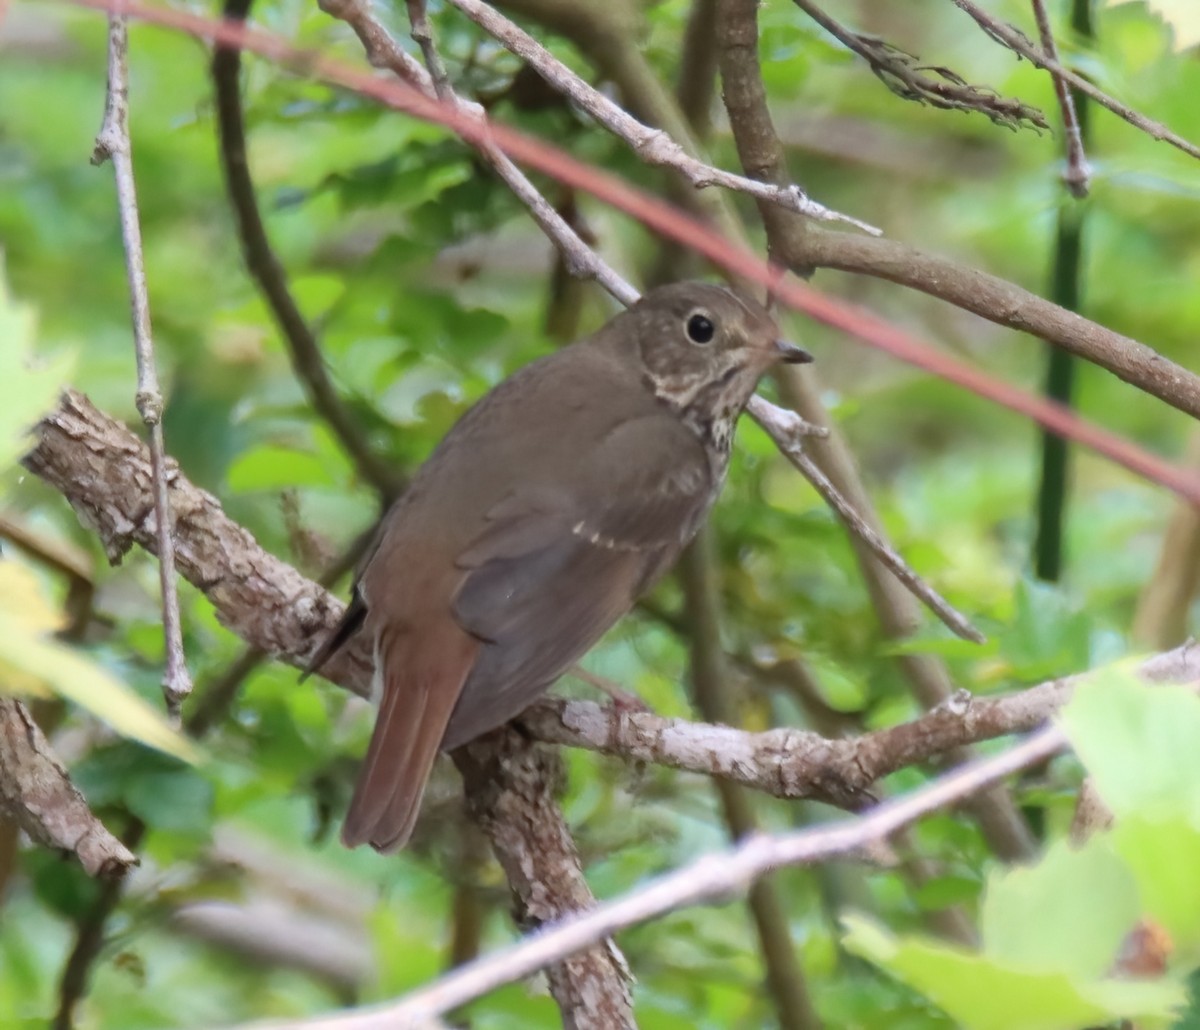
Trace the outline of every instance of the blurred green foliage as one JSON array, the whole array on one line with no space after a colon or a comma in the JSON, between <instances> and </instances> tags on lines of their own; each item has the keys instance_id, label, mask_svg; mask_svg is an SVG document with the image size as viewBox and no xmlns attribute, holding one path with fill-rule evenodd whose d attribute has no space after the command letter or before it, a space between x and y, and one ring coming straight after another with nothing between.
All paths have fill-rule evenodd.
<instances>
[{"instance_id":1,"label":"blurred green foliage","mask_svg":"<svg viewBox=\"0 0 1200 1030\"><path fill-rule=\"evenodd\" d=\"M465 856L453 777L434 783L419 845L395 859L342 851L333 833L369 730L369 713L332 688L267 663L251 673L196 769L104 736L75 708L59 730L77 780L112 830L145 819L144 864L114 918L79 1019L85 1027L193 1027L313 1013L345 1002L388 998L444 968L457 886L466 880L484 907L483 948L514 939L500 870ZM903 652L941 655L958 685L983 693L1014 688L1128 654L1131 614L1153 568L1171 497L1086 453L1075 456L1066 581L1052 588L1028 577L1037 434L1025 421L799 319L789 329L817 354L827 402L846 433L893 539L911 561L990 634L986 647L965 646L928 618L912 641L884 640L842 528L754 425L743 425L729 484L715 514L729 652L752 662L804 659L824 705L864 729L897 722L917 711L893 657ZM270 234L339 389L376 451L401 470L414 470L467 405L506 374L556 345L543 328L551 281L551 250L502 186L448 134L248 58L243 78L250 161ZM131 28L134 154L170 453L267 547L315 575L376 520L379 500L306 402L269 314L246 276L218 165L206 48L161 29ZM1043 291L1059 206L1059 140L901 102L784 0L762 5L764 81L797 178L819 201L885 227L888 234ZM10 369L25 332L0 321L0 395L50 402L35 384L50 369L136 425L124 266L109 170L87 163L103 104L105 31L99 16L19 2L0 27L0 241L13 297L38 315L35 368ZM840 866L779 876L790 926L818 1009L829 1027L947 1027L963 1010L887 960L895 979L844 950L839 919L858 911L857 949L879 958L885 931L911 953L931 911L953 904L989 925L988 890L1010 889L972 823L946 813L917 827L910 846L938 863L939 875L916 887L902 871ZM1086 314L1188 365L1200 333L1200 166L1115 119L1097 113L1086 239ZM565 806L597 896L609 897L726 841L717 803L706 781L568 752ZM774 1019L752 926L742 905L686 910L620 938L635 972L639 1022L652 1030L768 1027ZM95 561L94 617L80 649L153 703L163 660L154 564L138 552L114 570L60 497L17 470L0 478L0 509L44 535L84 546ZM26 847L6 880L0 934L0 1025L41 1027L53 1010L75 923L99 889L67 861ZM1062 40L1063 54L1131 105L1200 140L1200 64L1141 3L1104 9L1094 51ZM366 948L346 977L251 960L186 929L180 908L266 899L332 921ZM1050 81L994 45L946 2L855 4L856 27L1054 113ZM664 178L564 107L525 111L503 96L518 66L453 12L432 4L432 15L454 80L496 98L491 113L661 193ZM859 301L1005 378L1036 390L1043 360L1039 343L886 283L822 272L816 285ZM669 715L689 715L685 641L664 621L642 611L627 618L585 663ZM1129 854L1169 829L1191 842L1190 817L1168 807L1158 821L1121 820L1111 842L1071 857L1057 845L1021 890L1052 890L1094 859L1087 876L1172 877L1189 909L1171 936L1192 949L1191 886L1162 848L1147 874ZM1082 367L1079 406L1085 415L1168 455L1182 455L1188 419L1094 368ZM201 697L242 651L195 589L182 591L187 656ZM363 60L357 41L306 0L259 0L258 22L303 44ZM558 1011L540 987L512 986L471 1007L477 1030L558 1026ZM632 276L645 262L652 241L622 218L575 197L607 257ZM669 84L676 74L688 3L667 0L648 7L644 54ZM813 703L777 680L747 679L746 725L806 724ZM1016 796L1054 838L1069 819L1074 773L1056 768L1054 778L1021 781ZM818 806L761 802L764 827L777 830L833 817ZM1091 973L1125 910L1105 899ZM606 298L589 290L579 319L586 330L612 311ZM718 124L714 160L735 169L733 142ZM990 6L1026 26L1027 5L1004 0ZM567 63L592 76L582 55L546 36ZM61 601L66 584L18 556ZM671 581L653 599L668 614L681 608ZM913 788L928 772L899 772L885 790ZM1133 758L1122 776L1144 785L1152 776ZM314 951L336 948L307 923ZM382 12L403 36L403 9ZM1171 905L1146 902L1162 922Z\"/></svg>"}]
</instances>

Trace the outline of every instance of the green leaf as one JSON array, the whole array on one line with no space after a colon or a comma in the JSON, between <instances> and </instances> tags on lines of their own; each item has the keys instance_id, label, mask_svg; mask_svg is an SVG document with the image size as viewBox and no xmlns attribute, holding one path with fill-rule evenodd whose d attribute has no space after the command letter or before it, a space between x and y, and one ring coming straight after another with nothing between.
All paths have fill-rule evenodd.
<instances>
[{"instance_id":1,"label":"green leaf","mask_svg":"<svg viewBox=\"0 0 1200 1030\"><path fill-rule=\"evenodd\" d=\"M236 492L274 491L303 486L330 486L333 482L327 463L314 454L269 444L245 452L232 463L227 474L229 488Z\"/></svg>"},{"instance_id":2,"label":"green leaf","mask_svg":"<svg viewBox=\"0 0 1200 1030\"><path fill-rule=\"evenodd\" d=\"M1100 978L1111 968L1122 942L1140 915L1136 882L1107 839L1099 835L1077 850L1064 840L1054 844L1036 865L1013 868L990 877L981 908L981 930L987 953L995 960L1032 971L1061 972L1076 978Z\"/></svg>"},{"instance_id":3,"label":"green leaf","mask_svg":"<svg viewBox=\"0 0 1200 1030\"><path fill-rule=\"evenodd\" d=\"M180 833L206 831L211 821L213 798L212 786L193 769L186 767L175 767L148 771L132 779L125 792L125 801L131 811L155 829Z\"/></svg>"},{"instance_id":4,"label":"green leaf","mask_svg":"<svg viewBox=\"0 0 1200 1030\"><path fill-rule=\"evenodd\" d=\"M1131 1017L1144 1027L1167 1026L1175 1010L1187 999L1181 984L1166 980L1152 982L1112 981L1078 984L1064 973L1046 973L1017 968L989 956L973 954L943 944L911 937L899 938L868 919L853 916L843 919L847 932L844 943L848 950L869 960L926 995L968 1030L1069 1030ZM1048 923L1044 913L1039 925Z\"/></svg>"},{"instance_id":5,"label":"green leaf","mask_svg":"<svg viewBox=\"0 0 1200 1030\"><path fill-rule=\"evenodd\" d=\"M1119 821L1126 816L1178 818L1183 816L1200 827L1200 747L1200 700L1187 686L1147 686L1126 669L1107 669L1080 686L1060 717L1070 743L1093 779L1098 792Z\"/></svg>"}]
</instances>

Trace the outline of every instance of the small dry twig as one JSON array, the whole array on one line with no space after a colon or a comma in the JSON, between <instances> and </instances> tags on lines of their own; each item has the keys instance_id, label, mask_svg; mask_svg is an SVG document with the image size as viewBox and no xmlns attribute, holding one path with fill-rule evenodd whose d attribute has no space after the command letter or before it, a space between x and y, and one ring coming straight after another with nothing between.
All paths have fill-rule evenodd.
<instances>
[{"instance_id":1,"label":"small dry twig","mask_svg":"<svg viewBox=\"0 0 1200 1030\"><path fill-rule=\"evenodd\" d=\"M168 480L162 424L164 404L157 376L150 321L148 298L128 122L129 105L127 64L128 50L127 20L122 14L109 16L107 96L103 121L95 142L92 163L98 165L110 159L114 169L131 304L138 379L136 398L137 409L149 431L155 486L154 495L166 660L163 684L168 713L177 722L181 703L192 689L183 649L179 603L176 586L172 523L168 497Z\"/></svg>"}]
</instances>

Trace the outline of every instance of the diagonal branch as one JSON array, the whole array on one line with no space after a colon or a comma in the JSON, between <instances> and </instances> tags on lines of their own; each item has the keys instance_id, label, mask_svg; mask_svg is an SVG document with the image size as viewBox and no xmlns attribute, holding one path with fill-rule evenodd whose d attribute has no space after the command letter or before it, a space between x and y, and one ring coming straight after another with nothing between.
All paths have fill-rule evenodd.
<instances>
[{"instance_id":1,"label":"diagonal branch","mask_svg":"<svg viewBox=\"0 0 1200 1030\"><path fill-rule=\"evenodd\" d=\"M693 157L666 133L641 122L569 69L528 33L481 0L449 0L450 3L538 72L555 89L569 97L601 125L630 145L638 157L648 164L669 167L679 172L697 189L716 186L747 194L757 200L777 205L820 221L844 222L872 235L880 235L880 230L848 215L833 211L813 201L796 184L772 185L716 168Z\"/></svg>"},{"instance_id":2,"label":"diagonal branch","mask_svg":"<svg viewBox=\"0 0 1200 1030\"><path fill-rule=\"evenodd\" d=\"M1082 199L1088 195L1091 171L1086 156L1081 121L1070 86L1066 81L1056 74L1051 74L1063 124L1063 130L1066 141L1066 166L1063 176L1063 181L1072 195L1077 199ZM1045 0L1032 0L1032 7L1038 27L1041 45L1047 56L1055 62L1059 61L1057 48Z\"/></svg>"}]
</instances>

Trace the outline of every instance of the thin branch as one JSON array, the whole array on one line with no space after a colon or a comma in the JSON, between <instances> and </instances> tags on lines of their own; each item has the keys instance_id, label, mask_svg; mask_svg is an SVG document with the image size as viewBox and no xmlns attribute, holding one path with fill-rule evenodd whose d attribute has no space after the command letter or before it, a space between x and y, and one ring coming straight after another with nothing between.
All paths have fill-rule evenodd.
<instances>
[{"instance_id":1,"label":"thin branch","mask_svg":"<svg viewBox=\"0 0 1200 1030\"><path fill-rule=\"evenodd\" d=\"M1057 74L1051 73L1053 83L1061 114L1066 145L1066 164L1063 175L1064 184L1076 199L1082 199L1088 194L1091 171L1086 156L1080 123L1071 89L1068 83ZM1052 28L1044 0L1031 0L1042 48L1049 59L1057 63L1059 58Z\"/></svg>"},{"instance_id":2,"label":"thin branch","mask_svg":"<svg viewBox=\"0 0 1200 1030\"><path fill-rule=\"evenodd\" d=\"M431 79L435 95L439 100L447 101L451 100L452 89L443 63L435 45L431 26L428 19L425 0L405 0L411 28L411 36L421 49L426 68Z\"/></svg>"},{"instance_id":3,"label":"thin branch","mask_svg":"<svg viewBox=\"0 0 1200 1030\"><path fill-rule=\"evenodd\" d=\"M1116 100L1033 45L1025 35L1010 25L992 16L970 0L951 0L954 4L966 13L990 36L1019 55L1024 57L1037 67L1050 73L1156 140L1163 141L1196 158L1200 158L1200 148L1171 131L1168 127L1141 114Z\"/></svg>"},{"instance_id":4,"label":"thin branch","mask_svg":"<svg viewBox=\"0 0 1200 1030\"><path fill-rule=\"evenodd\" d=\"M571 274L578 278L594 280L608 292L626 305L633 303L638 295L635 289L597 256L568 223L541 194L520 169L492 143L482 107L460 99L446 83L445 103L471 124L475 131L464 137L493 168L563 255ZM362 42L373 65L391 70L401 79L412 84L430 99L438 99L431 76L418 66L413 70L412 61L373 14L368 0L318 0L323 12L350 25Z\"/></svg>"},{"instance_id":5,"label":"thin branch","mask_svg":"<svg viewBox=\"0 0 1200 1030\"><path fill-rule=\"evenodd\" d=\"M802 448L805 437L827 437L828 433L821 427L811 425L789 410L770 405L755 395L747 411L768 433L779 450L809 481L840 518L853 536L858 538L901 583L959 637L977 643L985 642L985 636L917 574L841 493L827 475Z\"/></svg>"},{"instance_id":6,"label":"thin branch","mask_svg":"<svg viewBox=\"0 0 1200 1030\"><path fill-rule=\"evenodd\" d=\"M975 111L985 115L995 123L1014 129L1028 124L1038 129L1049 129L1048 124L1042 112L1013 98L1002 97L990 88L973 86L949 68L920 65L918 58L877 37L854 32L837 22L810 0L792 0L796 5L833 37L868 63L872 72L898 97L946 110Z\"/></svg>"},{"instance_id":7,"label":"thin branch","mask_svg":"<svg viewBox=\"0 0 1200 1030\"><path fill-rule=\"evenodd\" d=\"M159 571L166 664L162 683L168 714L178 720L180 704L192 689L183 649L179 603L175 579L174 556L162 422L164 403L157 377L129 131L128 56L127 22L124 15L114 13L109 17L107 97L102 125L96 139L91 163L98 165L109 159L113 165L131 305L138 380L136 402L140 416L148 428L154 468L154 499L158 537Z\"/></svg>"},{"instance_id":8,"label":"thin branch","mask_svg":"<svg viewBox=\"0 0 1200 1030\"><path fill-rule=\"evenodd\" d=\"M569 97L600 124L630 145L639 158L651 165L670 167L680 172L697 189L714 186L730 189L818 220L850 224L871 235L880 235L880 230L851 216L836 212L813 201L796 185L775 186L715 168L691 156L666 133L643 124L618 105L581 79L520 27L481 0L448 0L452 4L514 54L529 64L552 86Z\"/></svg>"},{"instance_id":9,"label":"thin branch","mask_svg":"<svg viewBox=\"0 0 1200 1030\"><path fill-rule=\"evenodd\" d=\"M1060 729L1050 726L1002 753L959 768L911 794L889 801L864 817L775 837L754 835L731 849L711 854L608 903L532 935L505 950L472 963L394 1004L359 1010L350 1015L291 1024L313 1030L365 1030L369 1027L408 1025L406 1020L424 1020L454 1009L625 929L689 906L708 903L721 904L738 897L766 873L788 866L808 865L836 858L866 858L898 831L930 813L950 808L1007 776L1051 758L1067 745Z\"/></svg>"},{"instance_id":10,"label":"thin branch","mask_svg":"<svg viewBox=\"0 0 1200 1030\"><path fill-rule=\"evenodd\" d=\"M324 420L364 480L371 484L386 499L395 498L403 487L403 480L373 451L360 426L340 398L328 372L319 344L291 292L284 268L274 253L262 218L248 162L240 86L241 50L218 45L213 55L211 68L216 100L215 108L221 161L247 270L255 281L278 326L295 372L315 411ZM226 0L223 13L232 23L244 20L253 0Z\"/></svg>"}]
</instances>

